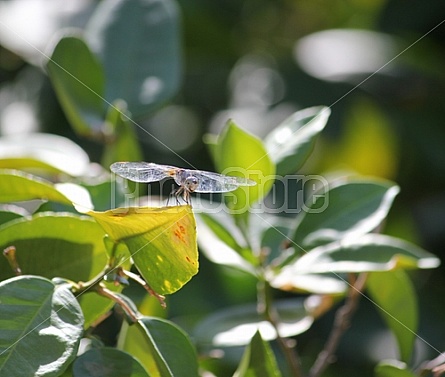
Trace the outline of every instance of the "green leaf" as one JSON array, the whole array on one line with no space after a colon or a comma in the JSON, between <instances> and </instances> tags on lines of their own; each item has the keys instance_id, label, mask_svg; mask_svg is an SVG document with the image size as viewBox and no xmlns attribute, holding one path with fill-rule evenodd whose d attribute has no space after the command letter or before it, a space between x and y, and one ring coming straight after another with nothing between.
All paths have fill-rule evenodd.
<instances>
[{"instance_id":1,"label":"green leaf","mask_svg":"<svg viewBox=\"0 0 445 377\"><path fill-rule=\"evenodd\" d=\"M129 377L149 377L149 375L139 361L127 353L113 348L101 348L99 349L91 349L77 358L73 365L73 377L97 376L104 377L120 377L124 376Z\"/></svg>"},{"instance_id":2,"label":"green leaf","mask_svg":"<svg viewBox=\"0 0 445 377\"><path fill-rule=\"evenodd\" d=\"M143 317L135 324L131 326L125 325L120 337L119 342L120 347L138 358L143 364L150 376L160 376L165 377L169 376L182 377L198 376L198 365L196 352L187 335L177 326L171 322L153 317Z\"/></svg>"},{"instance_id":3,"label":"green leaf","mask_svg":"<svg viewBox=\"0 0 445 377\"><path fill-rule=\"evenodd\" d=\"M198 240L200 249L208 259L214 263L229 266L247 272L256 277L256 273L253 261L247 257L246 252L252 253L239 244L245 242L239 234L239 230L231 223L221 219L224 215L220 214L209 215L201 213L196 217L198 228Z\"/></svg>"},{"instance_id":4,"label":"green leaf","mask_svg":"<svg viewBox=\"0 0 445 377\"><path fill-rule=\"evenodd\" d=\"M322 131L326 124L331 112L328 107L320 106L305 109L297 112L292 115L266 136L264 142L269 155L277 167L277 175L285 175L294 173L302 166L312 151L314 147L318 134Z\"/></svg>"},{"instance_id":5,"label":"green leaf","mask_svg":"<svg viewBox=\"0 0 445 377\"><path fill-rule=\"evenodd\" d=\"M293 219L282 216L278 216L266 213L259 213L255 211L249 218L248 231L248 236L249 242L253 250L260 250L265 247L269 251L267 257L267 262L275 264L277 260L282 259L284 250L283 250L286 246L288 234L293 227Z\"/></svg>"},{"instance_id":6,"label":"green leaf","mask_svg":"<svg viewBox=\"0 0 445 377\"><path fill-rule=\"evenodd\" d=\"M116 99L123 99L128 105L128 109L135 118L145 115L175 94L180 84L181 66L180 49L179 18L176 3L170 0L155 0L151 1L139 0L130 1L120 0L105 0L100 3L87 26L86 35L92 49L99 57L103 65L107 83L105 96L109 103L113 103Z\"/></svg>"},{"instance_id":7,"label":"green leaf","mask_svg":"<svg viewBox=\"0 0 445 377\"><path fill-rule=\"evenodd\" d=\"M65 213L40 213L31 217L27 217L12 221L0 227L0 250L13 245L16 249L16 258L23 273L28 274L40 275L48 278L61 277L74 281L88 281L102 271L108 260L106 251L102 240L105 234L103 230L95 221L88 217ZM95 294L83 294L80 300L85 316L85 322L87 326L95 319L111 307L112 302L104 297L99 297ZM5 258L0 258L0 280L13 276L13 272ZM121 289L110 284L109 289Z\"/></svg>"},{"instance_id":8,"label":"green leaf","mask_svg":"<svg viewBox=\"0 0 445 377\"><path fill-rule=\"evenodd\" d=\"M215 162L218 169L221 173L230 175L239 176L252 179L258 183L255 186L241 187L231 193L226 194L230 208L239 213L245 212L251 204L265 197L274 183L275 165L270 159L266 150L261 140L238 127L233 121L229 121L218 139L218 143L215 152L216 158Z\"/></svg>"},{"instance_id":9,"label":"green leaf","mask_svg":"<svg viewBox=\"0 0 445 377\"><path fill-rule=\"evenodd\" d=\"M260 315L258 314L256 305L252 303L221 310L212 314L200 322L194 330L194 337L199 344L205 346L211 345L216 346L238 346L247 345L257 331L260 331L262 338L268 341L276 339L277 335L273 326ZM313 318L307 311L303 300L277 300L274 306L280 317L279 330L281 337L288 337L300 334L308 330L311 326L313 322Z\"/></svg>"},{"instance_id":10,"label":"green leaf","mask_svg":"<svg viewBox=\"0 0 445 377\"><path fill-rule=\"evenodd\" d=\"M41 178L29 174L14 170L4 169L0 169L0 202L26 201L36 199L47 200L70 205L72 204L68 198L56 189L52 183Z\"/></svg>"},{"instance_id":11,"label":"green leaf","mask_svg":"<svg viewBox=\"0 0 445 377\"><path fill-rule=\"evenodd\" d=\"M18 218L29 215L29 213L23 208L15 205L9 204L0 204L0 225Z\"/></svg>"},{"instance_id":12,"label":"green leaf","mask_svg":"<svg viewBox=\"0 0 445 377\"><path fill-rule=\"evenodd\" d=\"M396 337L399 348L401 359L406 362L410 362L414 347L418 325L418 310L415 290L407 274L402 270L398 270L387 272L370 272L367 282L368 291L374 303L376 303L380 313L390 329Z\"/></svg>"},{"instance_id":13,"label":"green leaf","mask_svg":"<svg viewBox=\"0 0 445 377\"><path fill-rule=\"evenodd\" d=\"M120 208L104 212L89 212L103 228L110 237L116 241L124 243L128 248L136 266L144 279L154 291L160 294L168 294L177 291L198 272L198 254L196 236L196 226L194 217L190 206L176 206L174 207L148 208Z\"/></svg>"},{"instance_id":14,"label":"green leaf","mask_svg":"<svg viewBox=\"0 0 445 377\"><path fill-rule=\"evenodd\" d=\"M378 226L386 217L395 197L399 191L399 187L390 182L379 180L371 180L367 179L342 182L329 188L324 187L313 195L313 202L305 207L305 211L301 213L295 230L292 237L293 242L305 249L310 248L349 237L353 237L370 232Z\"/></svg>"},{"instance_id":15,"label":"green leaf","mask_svg":"<svg viewBox=\"0 0 445 377\"><path fill-rule=\"evenodd\" d=\"M257 331L253 337L249 345L247 346L240 364L233 377L280 377L281 375L280 371L279 371L275 357L268 343L263 340L259 331Z\"/></svg>"},{"instance_id":16,"label":"green leaf","mask_svg":"<svg viewBox=\"0 0 445 377\"><path fill-rule=\"evenodd\" d=\"M103 120L105 109L104 97L105 80L103 70L100 63L92 53L87 45L80 37L74 36L63 36L56 45L50 59L47 63L47 70L61 105L74 130L81 135L91 136L102 131Z\"/></svg>"},{"instance_id":17,"label":"green leaf","mask_svg":"<svg viewBox=\"0 0 445 377\"><path fill-rule=\"evenodd\" d=\"M368 234L359 237L358 239L352 239L334 243L318 247L305 254L289 267L293 273L297 274L337 272L352 272L387 271L396 269L433 268L439 266L440 260L432 254L412 244L396 238L384 235L374 234Z\"/></svg>"},{"instance_id":18,"label":"green leaf","mask_svg":"<svg viewBox=\"0 0 445 377\"><path fill-rule=\"evenodd\" d=\"M271 273L267 279L272 287L278 289L286 291L297 292L332 295L344 294L348 288L348 284L337 276L330 274L295 274L293 268L286 266L275 273Z\"/></svg>"},{"instance_id":19,"label":"green leaf","mask_svg":"<svg viewBox=\"0 0 445 377\"><path fill-rule=\"evenodd\" d=\"M62 172L72 176L80 176L85 175L88 171L90 162L87 153L70 139L57 135L41 133L29 133L26 138L21 135L15 135L5 136L0 138L0 168L6 168L23 170L26 169L41 170L48 173L58 173Z\"/></svg>"},{"instance_id":20,"label":"green leaf","mask_svg":"<svg viewBox=\"0 0 445 377\"><path fill-rule=\"evenodd\" d=\"M67 285L56 286L48 280L40 277L28 276L21 276L0 282L0 327L1 331L0 362L0 376L59 376L75 358L83 330L83 318L81 310L75 298Z\"/></svg>"},{"instance_id":21,"label":"green leaf","mask_svg":"<svg viewBox=\"0 0 445 377\"><path fill-rule=\"evenodd\" d=\"M113 162L120 161L139 161L143 159L143 154L138 141L133 125L130 121L129 115L126 112L126 104L122 101L116 101L109 109L106 120L106 124L110 128L112 135L105 145L105 150L102 159L102 166L110 166Z\"/></svg>"},{"instance_id":22,"label":"green leaf","mask_svg":"<svg viewBox=\"0 0 445 377\"><path fill-rule=\"evenodd\" d=\"M409 371L406 364L402 362L395 360L386 360L379 363L375 368L375 376L378 377L416 377L417 375Z\"/></svg>"}]
</instances>

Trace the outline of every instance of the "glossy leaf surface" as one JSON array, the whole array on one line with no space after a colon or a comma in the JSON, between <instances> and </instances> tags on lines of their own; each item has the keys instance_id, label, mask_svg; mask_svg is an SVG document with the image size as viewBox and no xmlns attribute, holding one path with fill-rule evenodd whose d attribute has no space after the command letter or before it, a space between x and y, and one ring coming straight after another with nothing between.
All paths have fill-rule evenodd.
<instances>
[{"instance_id":1,"label":"glossy leaf surface","mask_svg":"<svg viewBox=\"0 0 445 377\"><path fill-rule=\"evenodd\" d=\"M274 340L277 335L275 330L271 324L258 314L256 304L247 304L245 305L224 309L209 316L199 323L194 331L194 335L198 343L202 345L225 346L234 346L247 345L257 331L260 331L262 338L267 341ZM304 332L310 328L313 322L312 316L307 313L303 300L284 300L276 302L276 307L281 321L278 326L281 337L293 336Z\"/></svg>"},{"instance_id":2,"label":"glossy leaf surface","mask_svg":"<svg viewBox=\"0 0 445 377\"><path fill-rule=\"evenodd\" d=\"M108 377L149 377L149 374L145 370L138 360L137 360L129 354L120 350L113 348L101 348L99 349L91 349L77 358L73 365L73 377L95 376Z\"/></svg>"},{"instance_id":3,"label":"glossy leaf surface","mask_svg":"<svg viewBox=\"0 0 445 377\"><path fill-rule=\"evenodd\" d=\"M0 227L0 250L13 245L16 249L16 259L23 273L43 276L48 278L61 277L75 281L88 281L98 274L105 266L108 259L103 240L105 234L102 228L89 217L63 213L55 213L47 212L15 220ZM89 293L83 295L79 298L85 315L85 322L87 326L98 316L106 311L112 305L111 301L103 297L99 297L95 294ZM14 276L12 269L5 258L0 258L0 280ZM118 289L111 284L110 289Z\"/></svg>"},{"instance_id":4,"label":"glossy leaf surface","mask_svg":"<svg viewBox=\"0 0 445 377\"><path fill-rule=\"evenodd\" d=\"M267 135L264 141L268 154L277 167L277 175L285 175L295 173L304 163L312 151L314 147L318 134L322 131L327 122L331 112L327 107L320 106L305 109L297 112L292 115L283 122Z\"/></svg>"},{"instance_id":5,"label":"glossy leaf surface","mask_svg":"<svg viewBox=\"0 0 445 377\"><path fill-rule=\"evenodd\" d=\"M56 286L49 280L34 276L21 276L0 282L0 320L1 326L0 376L59 376L67 367L75 357L81 336L83 332L83 317L79 304L67 285Z\"/></svg>"},{"instance_id":6,"label":"glossy leaf surface","mask_svg":"<svg viewBox=\"0 0 445 377\"><path fill-rule=\"evenodd\" d=\"M292 237L295 244L305 249L328 243L348 237L352 237L370 232L380 224L387 215L395 196L399 193L399 188L390 182L379 180L358 180L337 183L328 188L324 187L310 198L311 204L307 206L302 213Z\"/></svg>"},{"instance_id":7,"label":"glossy leaf surface","mask_svg":"<svg viewBox=\"0 0 445 377\"><path fill-rule=\"evenodd\" d=\"M369 234L361 236L357 239L352 239L348 241L334 243L318 247L305 254L289 267L295 274L302 273L356 272L377 271L387 271L399 268L403 269L424 268L435 268L440 264L440 260L432 254L412 244L399 239L388 236L376 234Z\"/></svg>"},{"instance_id":8,"label":"glossy leaf surface","mask_svg":"<svg viewBox=\"0 0 445 377\"><path fill-rule=\"evenodd\" d=\"M157 318L151 317L142 317L135 325L127 327L121 335L120 344L122 348L139 359L151 376L160 376L165 377L169 376L180 377L198 376L198 368L196 352L188 337L181 329L171 322Z\"/></svg>"}]
</instances>

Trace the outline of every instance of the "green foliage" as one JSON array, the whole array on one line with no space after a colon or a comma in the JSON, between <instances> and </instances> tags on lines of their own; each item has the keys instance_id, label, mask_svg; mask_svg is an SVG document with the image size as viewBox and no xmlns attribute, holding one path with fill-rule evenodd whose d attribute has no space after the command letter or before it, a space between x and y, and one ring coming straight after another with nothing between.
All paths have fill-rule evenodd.
<instances>
[{"instance_id":1,"label":"green foliage","mask_svg":"<svg viewBox=\"0 0 445 377\"><path fill-rule=\"evenodd\" d=\"M195 222L190 206L177 206L179 207L147 208L131 208L101 212L89 212L103 228L108 235L116 242L122 242L127 246L136 267L150 287L160 294L170 294L181 288L198 270L198 252L196 242Z\"/></svg>"},{"instance_id":2,"label":"green foliage","mask_svg":"<svg viewBox=\"0 0 445 377\"><path fill-rule=\"evenodd\" d=\"M381 233L399 187L391 181L355 175L326 174L332 178L300 174L330 116L331 109L320 105L295 112L260 139L230 119L219 135L207 135L205 141L219 173L253 179L257 184L225 193L222 202L202 199L195 213L190 205L118 208L119 204L138 199L139 193L109 178L109 165L115 161L144 159L136 128L143 130L150 122L143 119L176 94L181 80L181 52L178 8L173 0L104 0L99 3L84 32L61 32L45 65L58 100L76 136L93 139L102 145L101 165L91 162L86 152L75 143L63 137L43 133L23 138L0 138L0 247L5 257L0 260L0 376L131 376L190 377L212 372L213 357L220 349L236 355L227 370L236 377L280 377L289 369L292 376L302 377L298 365L308 366L308 356L302 364L292 345L293 338L308 332L324 314L341 303L328 345L322 350L309 375L318 377L334 357L338 341L347 327L361 295L369 294L396 338L401 358L407 364L412 358L419 320L416 295L407 270L436 268L440 259L415 244ZM236 281L254 281L256 302L241 302L218 302L220 309L192 316L172 316L176 322L155 317L147 300L155 298L162 308L166 306L166 295L172 294L173 311L192 311L201 306L209 309L220 298L212 295L220 276L225 273ZM206 280L198 293L190 283L184 307L175 307L175 297L198 272L198 245L215 270L201 272ZM406 364L396 361L380 363L375 369L377 377L413 377ZM292 187L282 209L274 201L287 178L297 180L300 186ZM119 339L110 341L97 329L112 333L104 320L109 316L119 322L112 329ZM296 198L297 208L291 207L287 200Z\"/></svg>"},{"instance_id":3,"label":"green foliage","mask_svg":"<svg viewBox=\"0 0 445 377\"><path fill-rule=\"evenodd\" d=\"M252 338L251 343L247 346L239 367L233 377L280 377L281 375L272 351L268 343L264 342L262 339L259 331L258 330Z\"/></svg>"},{"instance_id":4,"label":"green foliage","mask_svg":"<svg viewBox=\"0 0 445 377\"><path fill-rule=\"evenodd\" d=\"M267 136L264 141L269 157L273 160L276 165L276 173L280 175L292 174L300 169L314 148L317 137L324 128L331 112L330 108L320 106L306 109L295 113L284 121L271 132Z\"/></svg>"},{"instance_id":5,"label":"green foliage","mask_svg":"<svg viewBox=\"0 0 445 377\"><path fill-rule=\"evenodd\" d=\"M405 363L393 360L388 361L383 361L376 366L375 371L375 376L378 377L415 377L416 375L407 369L407 365Z\"/></svg>"},{"instance_id":6,"label":"green foliage","mask_svg":"<svg viewBox=\"0 0 445 377\"><path fill-rule=\"evenodd\" d=\"M87 135L100 132L105 106L103 101L105 86L105 79L102 67L97 59L91 52L84 40L76 36L63 36L56 45L53 51L51 58L48 62L47 69L60 102L64 109L66 115L74 129L81 135Z\"/></svg>"},{"instance_id":7,"label":"green foliage","mask_svg":"<svg viewBox=\"0 0 445 377\"><path fill-rule=\"evenodd\" d=\"M374 272L370 274L367 283L367 287L371 297L378 306L378 310L389 327L396 337L399 348L400 358L406 363L410 362L413 352L418 326L418 311L416 294L412 283L407 274L402 270L396 270L387 272Z\"/></svg>"},{"instance_id":8,"label":"green foliage","mask_svg":"<svg viewBox=\"0 0 445 377\"><path fill-rule=\"evenodd\" d=\"M0 362L0 374L7 376L29 376L33 375L48 376L58 376L64 371L76 355L83 329L83 316L79 305L70 290L68 285L56 285L46 279L35 276L24 276L5 280L0 283L0 322L2 326L2 340ZM26 363L22 360L26 356Z\"/></svg>"},{"instance_id":9,"label":"green foliage","mask_svg":"<svg viewBox=\"0 0 445 377\"><path fill-rule=\"evenodd\" d=\"M218 138L214 153L215 163L219 171L231 175L239 175L247 171L253 172L256 176L247 176L256 181L257 185L246 188L240 188L235 191L232 197L228 195L229 206L236 213L242 213L247 210L248 206L266 196L273 184L273 176L275 172L274 164L270 160L266 150L262 142L254 136L247 133L237 126L233 121L229 121L226 126L222 134Z\"/></svg>"},{"instance_id":10,"label":"green foliage","mask_svg":"<svg viewBox=\"0 0 445 377\"><path fill-rule=\"evenodd\" d=\"M123 376L140 377L149 377L149 375L137 359L122 351L114 348L108 348L104 347L99 349L91 349L86 352L76 359L73 365L73 377L77 377L92 375L100 373L101 376L106 377L119 377Z\"/></svg>"}]
</instances>

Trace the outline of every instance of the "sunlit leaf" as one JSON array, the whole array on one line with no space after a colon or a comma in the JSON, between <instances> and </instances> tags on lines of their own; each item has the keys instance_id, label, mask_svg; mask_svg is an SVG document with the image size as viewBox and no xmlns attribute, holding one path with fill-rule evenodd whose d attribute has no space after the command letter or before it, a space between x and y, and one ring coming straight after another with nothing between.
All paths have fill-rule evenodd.
<instances>
[{"instance_id":1,"label":"sunlit leaf","mask_svg":"<svg viewBox=\"0 0 445 377\"><path fill-rule=\"evenodd\" d=\"M440 260L432 254L412 244L393 237L377 234L367 234L355 239L351 239L347 241L337 242L323 246L318 247L305 254L290 266L295 274L304 273L351 272L382 271L387 271L397 269L434 268L440 265Z\"/></svg>"},{"instance_id":2,"label":"sunlit leaf","mask_svg":"<svg viewBox=\"0 0 445 377\"><path fill-rule=\"evenodd\" d=\"M215 150L216 161L216 166L221 173L231 175L249 178L258 183L255 186L241 187L235 191L226 195L230 207L238 213L242 213L246 211L252 203L262 199L269 191L274 181L275 165L270 159L264 145L261 140L238 127L233 121L229 121L224 130L218 139L218 143Z\"/></svg>"},{"instance_id":3,"label":"sunlit leaf","mask_svg":"<svg viewBox=\"0 0 445 377\"><path fill-rule=\"evenodd\" d=\"M397 360L386 360L379 363L375 368L375 376L378 377L415 377L418 375L411 372L408 368L406 364Z\"/></svg>"},{"instance_id":4,"label":"sunlit leaf","mask_svg":"<svg viewBox=\"0 0 445 377\"><path fill-rule=\"evenodd\" d=\"M190 206L177 206L173 207L149 208L121 208L104 212L89 212L112 239L126 244L137 268L146 282L159 294L168 294L177 291L198 272L198 257L195 220Z\"/></svg>"},{"instance_id":5,"label":"sunlit leaf","mask_svg":"<svg viewBox=\"0 0 445 377\"><path fill-rule=\"evenodd\" d=\"M120 335L119 343L119 347L130 353L139 359L151 376L173 377L186 377L198 375L198 365L196 352L188 337L181 329L171 322L157 318L151 317L143 317L135 324L131 326L125 325L123 330Z\"/></svg>"},{"instance_id":6,"label":"sunlit leaf","mask_svg":"<svg viewBox=\"0 0 445 377\"><path fill-rule=\"evenodd\" d=\"M105 267L108 260L103 241L104 231L95 221L88 217L65 213L40 213L31 217L21 218L7 223L0 227L0 250L13 245L16 249L16 258L23 273L43 276L48 278L61 277L75 281L88 281L98 274ZM103 313L111 307L112 302L105 298L99 297L95 294L89 293L81 296L80 300L85 316L85 322L87 326L99 315ZM0 258L0 280L14 276L13 272L5 258ZM111 284L109 289L118 289Z\"/></svg>"},{"instance_id":7,"label":"sunlit leaf","mask_svg":"<svg viewBox=\"0 0 445 377\"><path fill-rule=\"evenodd\" d=\"M254 303L221 310L209 316L200 322L194 330L194 337L200 345L227 346L236 346L245 345L249 343L256 332L260 331L262 339L269 341L276 339L277 335L273 326L265 318L258 314L257 307ZM275 306L278 312L280 320L278 327L280 336L285 337L293 336L307 331L311 326L313 322L313 317L309 315L304 305L304 300L284 300L277 301Z\"/></svg>"},{"instance_id":8,"label":"sunlit leaf","mask_svg":"<svg viewBox=\"0 0 445 377\"><path fill-rule=\"evenodd\" d=\"M253 337L250 343L246 348L242 359L239 366L234 375L234 377L280 377L281 375L273 352L268 343L263 340L259 331L257 331Z\"/></svg>"},{"instance_id":9,"label":"sunlit leaf","mask_svg":"<svg viewBox=\"0 0 445 377\"><path fill-rule=\"evenodd\" d=\"M284 175L295 173L304 163L312 151L314 147L318 134L322 131L326 124L330 115L330 109L326 107L320 106L305 109L295 113L288 118L267 135L264 141L268 154L277 166L277 174Z\"/></svg>"},{"instance_id":10,"label":"sunlit leaf","mask_svg":"<svg viewBox=\"0 0 445 377\"><path fill-rule=\"evenodd\" d=\"M103 65L106 79L106 87L105 98L111 103L118 99L122 99L127 103L129 112L136 118L143 116L168 99L177 91L180 82L181 66L179 27L179 18L176 3L170 0L163 0L145 1L105 0L100 3L86 28L86 36L91 48L99 57ZM131 68L127 65L131 61Z\"/></svg>"},{"instance_id":11,"label":"sunlit leaf","mask_svg":"<svg viewBox=\"0 0 445 377\"><path fill-rule=\"evenodd\" d=\"M83 135L91 135L100 132L102 127L105 110L105 103L103 98L105 85L105 79L102 66L92 53L87 45L80 37L74 36L63 36L57 43L47 64L47 68L49 76L57 94L60 103L69 121L76 132Z\"/></svg>"},{"instance_id":12,"label":"sunlit leaf","mask_svg":"<svg viewBox=\"0 0 445 377\"><path fill-rule=\"evenodd\" d=\"M241 254L243 249L233 237L234 233L230 234L228 229L221 223L217 223L215 218L200 214L197 218L198 228L198 241L201 250L208 259L214 263L225 265L247 272L255 276L256 274L255 270L252 264L247 261Z\"/></svg>"},{"instance_id":13,"label":"sunlit leaf","mask_svg":"<svg viewBox=\"0 0 445 377\"><path fill-rule=\"evenodd\" d=\"M31 133L24 137L21 135L15 135L5 136L0 138L0 168L21 169L38 169L48 173L56 173L63 172L72 176L81 176L88 172L89 164L89 158L86 152L71 140L61 136L51 134L39 133Z\"/></svg>"},{"instance_id":14,"label":"sunlit leaf","mask_svg":"<svg viewBox=\"0 0 445 377\"><path fill-rule=\"evenodd\" d=\"M1 225L7 222L21 217L29 215L29 212L23 208L15 205L9 204L0 204L0 225Z\"/></svg>"},{"instance_id":15,"label":"sunlit leaf","mask_svg":"<svg viewBox=\"0 0 445 377\"><path fill-rule=\"evenodd\" d=\"M97 376L106 377L149 377L149 375L139 361L126 352L113 348L102 348L98 349L90 349L77 358L73 365L73 377Z\"/></svg>"},{"instance_id":16,"label":"sunlit leaf","mask_svg":"<svg viewBox=\"0 0 445 377\"><path fill-rule=\"evenodd\" d=\"M324 244L334 241L367 233L375 229L386 217L395 197L399 191L399 187L388 181L364 179L360 180L356 179L334 184L330 187L323 187L310 198L311 203L305 206L305 211L301 213L292 238L295 244L305 249Z\"/></svg>"},{"instance_id":17,"label":"sunlit leaf","mask_svg":"<svg viewBox=\"0 0 445 377\"><path fill-rule=\"evenodd\" d=\"M347 291L348 286L346 282L335 275L315 274L295 274L294 269L290 266L282 267L276 275L272 273L268 280L272 287L286 291L299 292L308 292L316 294L341 294Z\"/></svg>"},{"instance_id":18,"label":"sunlit leaf","mask_svg":"<svg viewBox=\"0 0 445 377\"><path fill-rule=\"evenodd\" d=\"M14 170L0 169L0 202L5 202L24 201L36 199L48 200L65 204L71 205L71 201L67 197L57 190L51 182L29 174Z\"/></svg>"},{"instance_id":19,"label":"sunlit leaf","mask_svg":"<svg viewBox=\"0 0 445 377\"><path fill-rule=\"evenodd\" d=\"M367 281L367 288L372 299L377 305L379 312L395 336L399 347L400 357L403 361L408 362L411 360L418 326L418 311L416 293L411 281L406 273L402 270L385 272L374 272L370 273Z\"/></svg>"},{"instance_id":20,"label":"sunlit leaf","mask_svg":"<svg viewBox=\"0 0 445 377\"><path fill-rule=\"evenodd\" d=\"M56 286L49 280L34 276L21 276L0 282L0 318L1 328L0 365L0 376L58 376L63 372L75 357L81 336L83 332L83 317L79 304L67 285Z\"/></svg>"}]
</instances>

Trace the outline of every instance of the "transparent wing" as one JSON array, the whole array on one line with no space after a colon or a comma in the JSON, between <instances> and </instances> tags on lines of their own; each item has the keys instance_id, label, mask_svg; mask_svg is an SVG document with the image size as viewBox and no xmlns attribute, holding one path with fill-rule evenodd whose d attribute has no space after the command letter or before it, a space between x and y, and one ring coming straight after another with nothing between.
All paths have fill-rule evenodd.
<instances>
[{"instance_id":1,"label":"transparent wing","mask_svg":"<svg viewBox=\"0 0 445 377\"><path fill-rule=\"evenodd\" d=\"M176 168L170 166L162 165L158 165L153 163L141 162L115 162L110 167L111 171L120 176L135 182L152 182L159 181L167 177L173 176Z\"/></svg>"},{"instance_id":2,"label":"transparent wing","mask_svg":"<svg viewBox=\"0 0 445 377\"><path fill-rule=\"evenodd\" d=\"M257 184L251 180L239 177L227 176L216 173L209 172L205 171L193 170L187 170L187 174L190 176L194 176L198 179L199 183L198 187L193 191L203 193L210 193L227 192L236 190L240 186L252 186Z\"/></svg>"}]
</instances>

